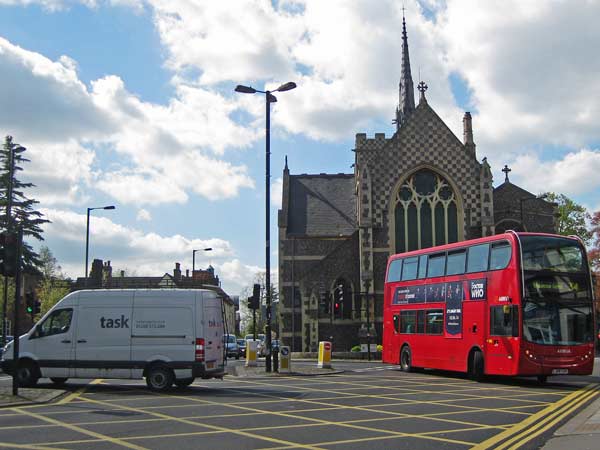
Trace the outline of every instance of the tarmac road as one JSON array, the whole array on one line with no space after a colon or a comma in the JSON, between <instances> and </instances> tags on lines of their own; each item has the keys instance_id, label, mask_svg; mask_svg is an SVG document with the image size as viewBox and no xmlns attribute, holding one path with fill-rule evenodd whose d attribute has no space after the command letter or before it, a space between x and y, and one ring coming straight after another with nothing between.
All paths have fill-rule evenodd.
<instances>
[{"instance_id":1,"label":"tarmac road","mask_svg":"<svg viewBox=\"0 0 600 450\"><path fill-rule=\"evenodd\" d=\"M143 380L94 380L91 384L79 379L68 385L68 392L54 403L0 409L0 448L52 448L101 450L107 448L162 449L255 449L259 448L364 449L372 450L393 448L436 449L539 448L552 434L555 429L598 395L598 379L590 377L558 377L542 387L533 379L489 379L482 383L473 382L461 375L432 371L417 373L401 373L397 367L373 363L334 361L334 367L345 371L334 375L304 377L268 376L259 369L255 376L239 377L228 376L222 381L197 381L190 388L159 394L148 391ZM10 379L0 376L0 385L10 385ZM54 386L41 380L40 389L48 389ZM314 362L294 362L311 366Z\"/></svg>"}]
</instances>

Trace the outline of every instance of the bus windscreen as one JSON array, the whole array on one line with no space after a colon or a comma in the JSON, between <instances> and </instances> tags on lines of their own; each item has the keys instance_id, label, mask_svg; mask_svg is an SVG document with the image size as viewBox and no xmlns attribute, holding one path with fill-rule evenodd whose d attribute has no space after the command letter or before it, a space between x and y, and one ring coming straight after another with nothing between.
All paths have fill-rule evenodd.
<instances>
[{"instance_id":1,"label":"bus windscreen","mask_svg":"<svg viewBox=\"0 0 600 450\"><path fill-rule=\"evenodd\" d=\"M536 344L557 345L576 345L591 342L593 338L593 324L591 296L586 278L587 270L584 253L579 243L571 239L563 239L558 237L536 236L522 236L521 240L523 257L524 283L523 326L525 339Z\"/></svg>"}]
</instances>

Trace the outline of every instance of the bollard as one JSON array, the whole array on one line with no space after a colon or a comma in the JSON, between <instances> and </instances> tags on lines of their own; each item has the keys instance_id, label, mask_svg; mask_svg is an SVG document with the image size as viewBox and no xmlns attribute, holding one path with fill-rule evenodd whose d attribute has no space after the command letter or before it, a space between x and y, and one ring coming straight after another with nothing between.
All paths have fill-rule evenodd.
<instances>
[{"instance_id":1,"label":"bollard","mask_svg":"<svg viewBox=\"0 0 600 450\"><path fill-rule=\"evenodd\" d=\"M291 369L291 355L290 348L287 346L282 346L280 349L280 373L290 373Z\"/></svg>"},{"instance_id":2,"label":"bollard","mask_svg":"<svg viewBox=\"0 0 600 450\"><path fill-rule=\"evenodd\" d=\"M258 341L252 340L246 340L246 362L245 367L257 367L257 353Z\"/></svg>"},{"instance_id":3,"label":"bollard","mask_svg":"<svg viewBox=\"0 0 600 450\"><path fill-rule=\"evenodd\" d=\"M331 342L324 341L319 342L318 367L321 368L331 368L331 359L332 347Z\"/></svg>"},{"instance_id":4,"label":"bollard","mask_svg":"<svg viewBox=\"0 0 600 450\"><path fill-rule=\"evenodd\" d=\"M277 349L273 349L272 357L273 365L273 371L275 372L279 372L279 350Z\"/></svg>"}]
</instances>

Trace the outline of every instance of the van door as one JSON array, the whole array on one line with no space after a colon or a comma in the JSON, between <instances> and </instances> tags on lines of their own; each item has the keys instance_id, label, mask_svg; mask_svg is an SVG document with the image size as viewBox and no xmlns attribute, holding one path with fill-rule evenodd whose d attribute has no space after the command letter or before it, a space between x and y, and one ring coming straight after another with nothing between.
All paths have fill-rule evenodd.
<instances>
[{"instance_id":1,"label":"van door","mask_svg":"<svg viewBox=\"0 0 600 450\"><path fill-rule=\"evenodd\" d=\"M49 314L41 323L36 326L36 330L31 336L29 340L33 353L37 358L41 371L42 377L48 377L67 378L75 375L70 367L73 358L74 338L75 308L69 307L56 309Z\"/></svg>"},{"instance_id":2,"label":"van door","mask_svg":"<svg viewBox=\"0 0 600 450\"><path fill-rule=\"evenodd\" d=\"M203 328L203 334L198 335L198 337L204 337L205 341L205 358L206 370L210 371L221 368L224 363L224 348L223 339L224 331L222 305L222 300L215 292L205 292L197 293L202 296L201 304L197 304L197 308L201 308L202 319L199 322Z\"/></svg>"},{"instance_id":3,"label":"van door","mask_svg":"<svg viewBox=\"0 0 600 450\"><path fill-rule=\"evenodd\" d=\"M132 375L136 377L143 375L141 371L146 362L157 360L172 362L176 366L188 364L194 360L195 337L194 328L194 293L178 290L165 294L165 292L148 290L137 292L135 296L132 329L132 358L139 366ZM191 368L186 373L176 372L178 378L191 377Z\"/></svg>"},{"instance_id":4,"label":"van door","mask_svg":"<svg viewBox=\"0 0 600 450\"><path fill-rule=\"evenodd\" d=\"M131 325L133 301L133 292L113 292L98 291L82 293L80 297L77 326L75 354L75 375L80 378L129 378L131 374Z\"/></svg>"}]
</instances>

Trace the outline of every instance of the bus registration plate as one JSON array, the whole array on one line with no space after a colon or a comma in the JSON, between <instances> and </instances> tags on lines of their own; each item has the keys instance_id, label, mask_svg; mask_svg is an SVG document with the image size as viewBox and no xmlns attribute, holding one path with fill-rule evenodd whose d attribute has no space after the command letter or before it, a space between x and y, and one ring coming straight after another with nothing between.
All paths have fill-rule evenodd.
<instances>
[{"instance_id":1,"label":"bus registration plate","mask_svg":"<svg viewBox=\"0 0 600 450\"><path fill-rule=\"evenodd\" d=\"M568 369L553 369L552 372L552 374L557 375L562 375L567 374L569 373Z\"/></svg>"}]
</instances>

